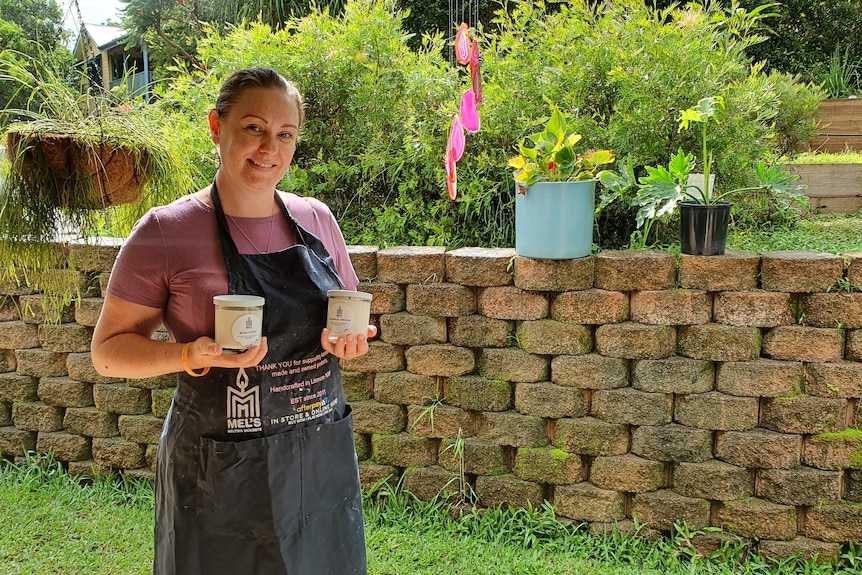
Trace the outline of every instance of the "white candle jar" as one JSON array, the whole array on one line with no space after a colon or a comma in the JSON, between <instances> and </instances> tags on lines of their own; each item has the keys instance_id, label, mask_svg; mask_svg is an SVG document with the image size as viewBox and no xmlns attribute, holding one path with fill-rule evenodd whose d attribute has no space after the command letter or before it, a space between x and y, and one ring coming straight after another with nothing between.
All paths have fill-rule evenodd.
<instances>
[{"instance_id":1,"label":"white candle jar","mask_svg":"<svg viewBox=\"0 0 862 575\"><path fill-rule=\"evenodd\" d=\"M237 295L228 295L214 296L213 301L215 308L215 340L226 352L239 352L259 344L262 334L263 307L266 300L260 296L235 294Z\"/></svg>"},{"instance_id":2,"label":"white candle jar","mask_svg":"<svg viewBox=\"0 0 862 575\"><path fill-rule=\"evenodd\" d=\"M366 335L370 319L370 307L373 295L365 292L342 290L328 290L328 299L327 328L329 332L328 340L334 344L339 336L354 335Z\"/></svg>"}]
</instances>

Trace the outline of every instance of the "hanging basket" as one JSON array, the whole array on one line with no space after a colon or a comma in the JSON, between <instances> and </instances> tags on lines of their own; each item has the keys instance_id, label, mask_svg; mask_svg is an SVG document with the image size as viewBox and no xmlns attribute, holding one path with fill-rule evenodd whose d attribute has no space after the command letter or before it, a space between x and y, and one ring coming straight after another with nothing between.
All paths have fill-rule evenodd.
<instances>
[{"instance_id":1,"label":"hanging basket","mask_svg":"<svg viewBox=\"0 0 862 575\"><path fill-rule=\"evenodd\" d=\"M8 131L7 136L7 152L10 158L12 171L32 188L31 192L41 200L58 207L77 209L102 209L110 206L135 202L141 197L144 187L149 180L147 165L148 157L146 150L132 148L108 141L86 141L74 134L30 133L22 131Z\"/></svg>"}]
</instances>

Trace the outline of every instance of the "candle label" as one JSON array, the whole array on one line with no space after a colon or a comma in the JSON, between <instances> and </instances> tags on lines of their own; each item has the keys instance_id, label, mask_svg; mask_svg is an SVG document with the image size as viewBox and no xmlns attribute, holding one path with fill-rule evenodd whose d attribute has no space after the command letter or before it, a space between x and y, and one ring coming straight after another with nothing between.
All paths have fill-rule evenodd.
<instances>
[{"instance_id":1,"label":"candle label","mask_svg":"<svg viewBox=\"0 0 862 575\"><path fill-rule=\"evenodd\" d=\"M232 325L231 332L234 341L245 347L250 347L258 344L262 331L262 323L259 315L250 313L238 316Z\"/></svg>"},{"instance_id":2,"label":"candle label","mask_svg":"<svg viewBox=\"0 0 862 575\"><path fill-rule=\"evenodd\" d=\"M331 301L328 314L328 323L327 327L330 331L332 335L336 336L347 335L351 333L351 327L353 323L354 315L354 311L350 306L338 301Z\"/></svg>"}]
</instances>

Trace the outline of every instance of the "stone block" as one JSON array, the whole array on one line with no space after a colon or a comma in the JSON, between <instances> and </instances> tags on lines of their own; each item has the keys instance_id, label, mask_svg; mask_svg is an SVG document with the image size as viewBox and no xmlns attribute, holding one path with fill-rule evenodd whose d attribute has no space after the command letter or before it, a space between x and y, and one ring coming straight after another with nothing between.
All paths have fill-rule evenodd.
<instances>
[{"instance_id":1,"label":"stone block","mask_svg":"<svg viewBox=\"0 0 862 575\"><path fill-rule=\"evenodd\" d=\"M63 420L63 426L67 432L79 435L93 437L113 437L119 435L118 422L118 417L116 414L98 410L94 407L86 407L84 408L70 408L66 409Z\"/></svg>"},{"instance_id":2,"label":"stone block","mask_svg":"<svg viewBox=\"0 0 862 575\"><path fill-rule=\"evenodd\" d=\"M347 252L355 272L360 281L368 281L374 278L378 275L377 264L377 254L379 250L378 246L348 245Z\"/></svg>"},{"instance_id":3,"label":"stone block","mask_svg":"<svg viewBox=\"0 0 862 575\"><path fill-rule=\"evenodd\" d=\"M0 350L0 373L14 372L17 368L17 359L14 350Z\"/></svg>"},{"instance_id":4,"label":"stone block","mask_svg":"<svg viewBox=\"0 0 862 575\"><path fill-rule=\"evenodd\" d=\"M862 429L849 428L840 432L834 433L825 433L804 437L802 461L805 465L819 469L832 470L838 470L850 468L862 470Z\"/></svg>"},{"instance_id":5,"label":"stone block","mask_svg":"<svg viewBox=\"0 0 862 575\"><path fill-rule=\"evenodd\" d=\"M552 358L551 363L551 380L559 385L581 389L614 389L629 386L629 361L625 359L608 357L593 353L575 356L559 355Z\"/></svg>"},{"instance_id":6,"label":"stone block","mask_svg":"<svg viewBox=\"0 0 862 575\"><path fill-rule=\"evenodd\" d=\"M517 338L521 348L528 353L550 355L578 355L589 353L593 348L592 333L590 328L580 324L544 319L545 320L526 321L520 322L516 330Z\"/></svg>"},{"instance_id":7,"label":"stone block","mask_svg":"<svg viewBox=\"0 0 862 575\"><path fill-rule=\"evenodd\" d=\"M774 251L761 254L761 284L763 289L769 291L796 293L826 292L829 287L843 278L844 268L841 256L830 254L799 251Z\"/></svg>"},{"instance_id":8,"label":"stone block","mask_svg":"<svg viewBox=\"0 0 862 575\"><path fill-rule=\"evenodd\" d=\"M514 257L514 285L521 289L533 291L547 291L562 292L587 289L593 287L594 277L594 262L592 257L586 257L562 260L532 259L519 256Z\"/></svg>"},{"instance_id":9,"label":"stone block","mask_svg":"<svg viewBox=\"0 0 862 575\"><path fill-rule=\"evenodd\" d=\"M851 285L862 285L862 252L848 252L843 254L843 258L847 261L847 278Z\"/></svg>"},{"instance_id":10,"label":"stone block","mask_svg":"<svg viewBox=\"0 0 862 575\"><path fill-rule=\"evenodd\" d=\"M95 327L102 310L104 299L100 297L89 297L76 300L75 305L75 323L81 326Z\"/></svg>"},{"instance_id":11,"label":"stone block","mask_svg":"<svg viewBox=\"0 0 862 575\"><path fill-rule=\"evenodd\" d=\"M67 324L43 324L38 327L39 340L42 347L47 350L58 353L83 352L88 352L90 349L90 344L92 337L92 328L79 325L75 323L69 323Z\"/></svg>"},{"instance_id":12,"label":"stone block","mask_svg":"<svg viewBox=\"0 0 862 575\"><path fill-rule=\"evenodd\" d=\"M715 370L713 362L675 356L654 360L650 359L635 361L632 372L632 386L636 389L649 393L688 394L705 393L713 390L715 378Z\"/></svg>"},{"instance_id":13,"label":"stone block","mask_svg":"<svg viewBox=\"0 0 862 575\"><path fill-rule=\"evenodd\" d=\"M94 272L110 272L123 242L121 238L100 238L98 243L84 243L80 241L72 240L67 243L68 249L68 260L70 267L79 271Z\"/></svg>"},{"instance_id":14,"label":"stone block","mask_svg":"<svg viewBox=\"0 0 862 575\"><path fill-rule=\"evenodd\" d=\"M827 503L834 503L841 499L841 475L836 471L826 471L802 466L789 469L763 469L758 471L758 476L756 492L757 497L777 503L793 506L815 506Z\"/></svg>"},{"instance_id":15,"label":"stone block","mask_svg":"<svg viewBox=\"0 0 862 575\"><path fill-rule=\"evenodd\" d=\"M768 558L779 562L786 561L796 556L806 561L814 561L821 564L837 561L840 554L840 545L836 543L829 543L803 537L796 537L788 541L762 540L758 541L757 552L760 557Z\"/></svg>"},{"instance_id":16,"label":"stone block","mask_svg":"<svg viewBox=\"0 0 862 575\"><path fill-rule=\"evenodd\" d=\"M844 493L844 499L851 502L858 503L862 503L862 469L848 469L845 474L846 480L846 489Z\"/></svg>"},{"instance_id":17,"label":"stone block","mask_svg":"<svg viewBox=\"0 0 862 575\"><path fill-rule=\"evenodd\" d=\"M409 406L407 428L410 434L433 438L455 437L460 435L467 436L474 436L477 425L470 412L459 408L442 404L435 404L428 406Z\"/></svg>"},{"instance_id":18,"label":"stone block","mask_svg":"<svg viewBox=\"0 0 862 575\"><path fill-rule=\"evenodd\" d=\"M17 300L7 291L3 288L8 284L10 280L4 281L0 280L0 294L6 295L7 297L0 298L0 325L1 327L3 322L17 321L21 319Z\"/></svg>"},{"instance_id":19,"label":"stone block","mask_svg":"<svg viewBox=\"0 0 862 575\"><path fill-rule=\"evenodd\" d=\"M429 438L410 435L406 433L396 434L373 434L371 439L372 449L372 459L375 463L386 464L401 467L421 467L435 464L437 460L437 452L435 440Z\"/></svg>"},{"instance_id":20,"label":"stone block","mask_svg":"<svg viewBox=\"0 0 862 575\"><path fill-rule=\"evenodd\" d=\"M639 425L660 425L672 422L673 407L672 395L660 393L648 393L630 388L622 388L607 390L597 390L592 394L591 415L599 419L613 423Z\"/></svg>"},{"instance_id":21,"label":"stone block","mask_svg":"<svg viewBox=\"0 0 862 575\"><path fill-rule=\"evenodd\" d=\"M398 284L414 284L430 282L442 282L445 274L445 265L444 260L445 248L433 246L398 246L377 251L377 276L379 281Z\"/></svg>"},{"instance_id":22,"label":"stone block","mask_svg":"<svg viewBox=\"0 0 862 575\"><path fill-rule=\"evenodd\" d=\"M484 287L510 285L513 280L510 264L516 254L514 248L488 248L466 247L450 251L445 253L445 266L446 280L455 283L465 286L480 286Z\"/></svg>"},{"instance_id":23,"label":"stone block","mask_svg":"<svg viewBox=\"0 0 862 575\"><path fill-rule=\"evenodd\" d=\"M407 419L405 410L399 405L379 403L375 401L359 401L351 404L354 415L354 429L355 433L376 434L396 434L406 429Z\"/></svg>"},{"instance_id":24,"label":"stone block","mask_svg":"<svg viewBox=\"0 0 862 575\"><path fill-rule=\"evenodd\" d=\"M801 460L802 435L783 434L758 428L753 430L741 431L729 431L717 434L714 449L716 458L743 468L772 469L788 469L799 465Z\"/></svg>"},{"instance_id":25,"label":"stone block","mask_svg":"<svg viewBox=\"0 0 862 575\"><path fill-rule=\"evenodd\" d=\"M566 418L557 420L554 428L553 445L559 447L567 452L591 456L608 456L621 455L628 452L630 440L629 427L623 424L612 423L589 417L582 418Z\"/></svg>"},{"instance_id":26,"label":"stone block","mask_svg":"<svg viewBox=\"0 0 862 575\"><path fill-rule=\"evenodd\" d=\"M12 417L11 404L5 403L0 402L0 427L11 426L13 422L12 421Z\"/></svg>"},{"instance_id":27,"label":"stone block","mask_svg":"<svg viewBox=\"0 0 862 575\"><path fill-rule=\"evenodd\" d=\"M93 401L92 384L77 381L68 377L43 377L38 384L38 393L39 397L45 404L64 407L85 407L93 405Z\"/></svg>"},{"instance_id":28,"label":"stone block","mask_svg":"<svg viewBox=\"0 0 862 575\"><path fill-rule=\"evenodd\" d=\"M443 343L447 341L447 326L445 318L413 315L406 312L401 312L394 314L382 314L379 319L380 329L379 339L386 343L396 345L417 345Z\"/></svg>"},{"instance_id":29,"label":"stone block","mask_svg":"<svg viewBox=\"0 0 862 575\"><path fill-rule=\"evenodd\" d=\"M810 363L806 365L806 375L805 392L809 395L837 398L862 398L862 363L846 361L831 363Z\"/></svg>"},{"instance_id":30,"label":"stone block","mask_svg":"<svg viewBox=\"0 0 862 575\"><path fill-rule=\"evenodd\" d=\"M613 490L601 489L587 482L571 485L557 485L554 490L554 502L555 512L559 515L577 521L603 522L610 523L625 519L625 497L623 493Z\"/></svg>"},{"instance_id":31,"label":"stone block","mask_svg":"<svg viewBox=\"0 0 862 575\"><path fill-rule=\"evenodd\" d=\"M128 386L142 389L153 390L160 389L175 388L177 384L177 374L173 373L169 373L152 377L136 379L131 378L124 380Z\"/></svg>"},{"instance_id":32,"label":"stone block","mask_svg":"<svg viewBox=\"0 0 862 575\"><path fill-rule=\"evenodd\" d=\"M655 359L667 357L674 355L676 348L676 329L671 326L656 326L627 321L616 324L608 324L600 326L596 329L596 350L602 355L613 357L632 359Z\"/></svg>"},{"instance_id":33,"label":"stone block","mask_svg":"<svg viewBox=\"0 0 862 575\"><path fill-rule=\"evenodd\" d=\"M674 289L674 290L640 291L631 294L631 319L635 322L654 325L690 325L707 323L711 320L712 299L707 292L699 290Z\"/></svg>"},{"instance_id":34,"label":"stone block","mask_svg":"<svg viewBox=\"0 0 862 575\"><path fill-rule=\"evenodd\" d=\"M354 447L358 461L368 460L371 456L371 447L370 436L363 434L354 433Z\"/></svg>"},{"instance_id":35,"label":"stone block","mask_svg":"<svg viewBox=\"0 0 862 575\"><path fill-rule=\"evenodd\" d=\"M585 289L578 291L569 291L560 293L555 297L551 306L551 318L556 320L577 323L585 325L598 325L623 322L630 319L630 297L628 293L598 289Z\"/></svg>"},{"instance_id":36,"label":"stone block","mask_svg":"<svg viewBox=\"0 0 862 575\"><path fill-rule=\"evenodd\" d=\"M681 254L679 261L679 285L683 288L704 290L709 292L732 291L745 291L757 288L760 271L760 255L743 251L727 250L722 256L702 256Z\"/></svg>"},{"instance_id":37,"label":"stone block","mask_svg":"<svg viewBox=\"0 0 862 575\"><path fill-rule=\"evenodd\" d=\"M650 528L663 531L671 530L676 522L683 523L692 529L698 530L708 526L710 521L710 503L706 500L682 496L669 489L664 489L647 493L639 493L633 497L631 516L641 524L647 524Z\"/></svg>"},{"instance_id":38,"label":"stone block","mask_svg":"<svg viewBox=\"0 0 862 575\"><path fill-rule=\"evenodd\" d=\"M642 457L656 461L673 462L703 462L712 459L712 434L709 430L693 428L675 424L655 426L641 426L632 431L632 439L631 452Z\"/></svg>"},{"instance_id":39,"label":"stone block","mask_svg":"<svg viewBox=\"0 0 862 575\"><path fill-rule=\"evenodd\" d=\"M114 471L112 467L98 463L94 460L83 460L85 461L69 462L68 467L68 473L73 476L82 477L88 477L92 479L107 477L111 475Z\"/></svg>"},{"instance_id":40,"label":"stone block","mask_svg":"<svg viewBox=\"0 0 862 575\"><path fill-rule=\"evenodd\" d=\"M40 401L38 402L28 402L14 403L12 406L12 417L15 427L22 430L29 431L46 432L59 431L63 429L63 408L61 407L48 405Z\"/></svg>"},{"instance_id":41,"label":"stone block","mask_svg":"<svg viewBox=\"0 0 862 575\"><path fill-rule=\"evenodd\" d=\"M16 349L17 371L20 375L26 375L36 377L54 377L67 375L66 362L66 354L40 349Z\"/></svg>"},{"instance_id":42,"label":"stone block","mask_svg":"<svg viewBox=\"0 0 862 575\"><path fill-rule=\"evenodd\" d=\"M497 412L509 410L513 406L511 384L505 381L490 379L479 376L468 375L462 376L450 377L445 388L444 396L447 403L466 409L476 411L490 411Z\"/></svg>"},{"instance_id":43,"label":"stone block","mask_svg":"<svg viewBox=\"0 0 862 575\"><path fill-rule=\"evenodd\" d=\"M166 389L151 390L152 405L151 409L154 416L164 419L169 412L176 389L177 388L170 388ZM353 400L348 395L348 400Z\"/></svg>"},{"instance_id":44,"label":"stone block","mask_svg":"<svg viewBox=\"0 0 862 575\"><path fill-rule=\"evenodd\" d=\"M22 430L10 425L8 426L0 427L0 455L5 457L18 456L23 456L27 453L35 450L37 441L37 433L33 431Z\"/></svg>"},{"instance_id":45,"label":"stone block","mask_svg":"<svg viewBox=\"0 0 862 575\"><path fill-rule=\"evenodd\" d=\"M724 362L718 366L716 381L716 390L730 395L750 397L777 397L801 393L805 380L802 362L772 360L768 359L756 359L751 361L733 362Z\"/></svg>"},{"instance_id":46,"label":"stone block","mask_svg":"<svg viewBox=\"0 0 862 575\"><path fill-rule=\"evenodd\" d=\"M52 453L55 460L68 462L69 461L81 461L91 459L91 438L79 435L72 434L65 432L42 432L38 434L36 446L36 451L40 453Z\"/></svg>"},{"instance_id":47,"label":"stone block","mask_svg":"<svg viewBox=\"0 0 862 575\"><path fill-rule=\"evenodd\" d=\"M555 448L544 447L540 448L518 448L513 469L515 475L523 480L539 483L548 483L556 485L565 485L578 483L586 479L587 471L579 455L569 453Z\"/></svg>"},{"instance_id":48,"label":"stone block","mask_svg":"<svg viewBox=\"0 0 862 575\"><path fill-rule=\"evenodd\" d=\"M846 330L845 359L852 361L862 361L862 330Z\"/></svg>"},{"instance_id":49,"label":"stone block","mask_svg":"<svg viewBox=\"0 0 862 575\"><path fill-rule=\"evenodd\" d=\"M400 312L406 310L406 294L404 289L397 284L392 283L362 282L357 287L358 291L372 294L372 300L370 308L370 314L375 315L388 314Z\"/></svg>"},{"instance_id":50,"label":"stone block","mask_svg":"<svg viewBox=\"0 0 862 575\"><path fill-rule=\"evenodd\" d=\"M565 417L583 417L587 415L587 407L581 391L575 388L559 386L550 382L535 382L533 383L519 383L515 384L514 404L517 411L523 414L553 419Z\"/></svg>"},{"instance_id":51,"label":"stone block","mask_svg":"<svg viewBox=\"0 0 862 575\"><path fill-rule=\"evenodd\" d=\"M504 445L514 447L540 447L549 443L545 422L539 417L524 415L512 412L485 412L482 416L482 420L476 437L481 440L499 445Z\"/></svg>"},{"instance_id":52,"label":"stone block","mask_svg":"<svg viewBox=\"0 0 862 575\"><path fill-rule=\"evenodd\" d=\"M779 325L792 324L794 320L792 309L793 300L790 293L758 291L728 291L716 293L714 304L714 321L718 323L739 326L774 327Z\"/></svg>"},{"instance_id":53,"label":"stone block","mask_svg":"<svg viewBox=\"0 0 862 575\"><path fill-rule=\"evenodd\" d=\"M758 424L758 399L753 397L741 397L715 392L677 396L674 411L674 420L679 423L690 427L713 430L746 430L755 428Z\"/></svg>"},{"instance_id":54,"label":"stone block","mask_svg":"<svg viewBox=\"0 0 862 575\"><path fill-rule=\"evenodd\" d=\"M765 356L780 360L811 362L825 362L840 361L843 356L843 338L842 333L839 329L816 328L798 325L772 327L763 337L762 351Z\"/></svg>"},{"instance_id":55,"label":"stone block","mask_svg":"<svg viewBox=\"0 0 862 575\"><path fill-rule=\"evenodd\" d=\"M411 284L406 287L406 303L407 311L413 315L439 317L454 317L470 315L476 312L476 296L472 288L453 283L429 283L425 284Z\"/></svg>"},{"instance_id":56,"label":"stone block","mask_svg":"<svg viewBox=\"0 0 862 575\"><path fill-rule=\"evenodd\" d=\"M514 286L501 286L481 289L478 299L478 310L481 315L492 318L507 320L534 320L548 317L549 305L547 296L542 293L525 291Z\"/></svg>"},{"instance_id":57,"label":"stone block","mask_svg":"<svg viewBox=\"0 0 862 575\"><path fill-rule=\"evenodd\" d=\"M595 287L606 290L623 292L670 289L676 286L676 263L674 254L657 250L608 250L599 252L595 257Z\"/></svg>"},{"instance_id":58,"label":"stone block","mask_svg":"<svg viewBox=\"0 0 862 575\"><path fill-rule=\"evenodd\" d=\"M382 372L392 372L404 370L406 367L406 362L403 348L398 346L378 341L371 341L369 344L369 351L364 355L354 359L341 361L341 368L348 371L381 373Z\"/></svg>"},{"instance_id":59,"label":"stone block","mask_svg":"<svg viewBox=\"0 0 862 575\"><path fill-rule=\"evenodd\" d=\"M448 470L459 472L463 468L464 473L476 475L498 475L510 473L510 467L508 451L507 447L471 438L465 438L460 441L460 447L456 449L456 439L448 438L441 441L438 457L439 464Z\"/></svg>"},{"instance_id":60,"label":"stone block","mask_svg":"<svg viewBox=\"0 0 862 575\"><path fill-rule=\"evenodd\" d=\"M804 314L806 324L813 327L828 328L834 328L840 325L843 329L857 329L862 328L862 293L817 293L804 295L801 299L801 309Z\"/></svg>"},{"instance_id":61,"label":"stone block","mask_svg":"<svg viewBox=\"0 0 862 575\"><path fill-rule=\"evenodd\" d=\"M396 467L388 465L378 464L370 462L359 462L360 485L363 492L371 491L383 484L386 483L393 487L398 483L400 475L399 471Z\"/></svg>"},{"instance_id":62,"label":"stone block","mask_svg":"<svg viewBox=\"0 0 862 575\"><path fill-rule=\"evenodd\" d=\"M678 345L678 354L697 359L716 361L743 361L756 359L760 356L761 338L759 329L754 327L745 327L714 323L686 326L680 326L677 333Z\"/></svg>"},{"instance_id":63,"label":"stone block","mask_svg":"<svg viewBox=\"0 0 862 575\"><path fill-rule=\"evenodd\" d=\"M448 345L419 345L407 348L405 352L406 363L408 371L422 375L441 376L456 376L465 375L473 371L476 363L474 353L471 349Z\"/></svg>"},{"instance_id":64,"label":"stone block","mask_svg":"<svg viewBox=\"0 0 862 575\"><path fill-rule=\"evenodd\" d=\"M799 434L813 434L842 431L846 426L846 420L847 400L807 396L794 396L766 399L762 405L761 422L762 427L784 433Z\"/></svg>"},{"instance_id":65,"label":"stone block","mask_svg":"<svg viewBox=\"0 0 862 575\"><path fill-rule=\"evenodd\" d=\"M17 350L33 348L38 348L40 345L37 325L16 320L0 322L0 349Z\"/></svg>"},{"instance_id":66,"label":"stone block","mask_svg":"<svg viewBox=\"0 0 862 575\"><path fill-rule=\"evenodd\" d=\"M448 328L449 342L453 345L461 347L481 348L490 347L505 347L511 343L514 329L514 322L510 321L491 318L479 315L468 315L449 319Z\"/></svg>"},{"instance_id":67,"label":"stone block","mask_svg":"<svg viewBox=\"0 0 862 575\"><path fill-rule=\"evenodd\" d=\"M150 390L136 388L121 384L93 384L93 396L95 405L99 410L118 414L131 415L145 414L151 411L151 397Z\"/></svg>"},{"instance_id":68,"label":"stone block","mask_svg":"<svg viewBox=\"0 0 862 575\"><path fill-rule=\"evenodd\" d=\"M747 498L742 500L726 501L717 507L713 519L713 524L743 537L762 539L791 540L797 536L797 512L795 507L773 503L756 498Z\"/></svg>"},{"instance_id":69,"label":"stone block","mask_svg":"<svg viewBox=\"0 0 862 575\"><path fill-rule=\"evenodd\" d=\"M85 353L69 353L66 357L66 366L69 377L82 382L91 383L119 383L123 379L100 376L93 365L91 354L87 352Z\"/></svg>"},{"instance_id":70,"label":"stone block","mask_svg":"<svg viewBox=\"0 0 862 575\"><path fill-rule=\"evenodd\" d=\"M121 436L128 441L145 444L158 444L161 436L163 425L163 419L154 416L150 414L144 415L120 415L118 421L118 426Z\"/></svg>"},{"instance_id":71,"label":"stone block","mask_svg":"<svg viewBox=\"0 0 862 575\"><path fill-rule=\"evenodd\" d=\"M143 467L138 469L131 469L123 470L122 474L124 477L133 481L149 481L152 485L155 481L155 471L147 467Z\"/></svg>"},{"instance_id":72,"label":"stone block","mask_svg":"<svg viewBox=\"0 0 862 575\"><path fill-rule=\"evenodd\" d=\"M478 362L479 373L489 379L518 382L533 382L549 380L550 372L550 360L543 356L531 354L518 348L487 348L480 350Z\"/></svg>"},{"instance_id":73,"label":"stone block","mask_svg":"<svg viewBox=\"0 0 862 575\"><path fill-rule=\"evenodd\" d=\"M438 466L429 467L409 467L403 471L402 487L408 492L414 495L421 501L432 501L436 496L444 500L459 496L459 475L443 468Z\"/></svg>"},{"instance_id":74,"label":"stone block","mask_svg":"<svg viewBox=\"0 0 862 575\"><path fill-rule=\"evenodd\" d=\"M115 438L93 438L92 443L92 447L93 459L99 464L108 467L123 469L136 469L142 467L146 464L145 457L145 446L135 442L131 442L119 437Z\"/></svg>"},{"instance_id":75,"label":"stone block","mask_svg":"<svg viewBox=\"0 0 862 575\"><path fill-rule=\"evenodd\" d=\"M805 522L801 534L810 538L822 541L839 543L848 542L857 542L862 541L862 504L847 502L842 502L814 507L806 509Z\"/></svg>"},{"instance_id":76,"label":"stone block","mask_svg":"<svg viewBox=\"0 0 862 575\"><path fill-rule=\"evenodd\" d=\"M19 300L22 320L31 324L56 323L70 323L74 321L74 308L71 304L66 304L56 299L47 297L40 294L20 295ZM69 280L77 283L81 293L87 293L88 287L86 274L69 270L62 270L54 269L62 275L67 275Z\"/></svg>"},{"instance_id":77,"label":"stone block","mask_svg":"<svg viewBox=\"0 0 862 575\"><path fill-rule=\"evenodd\" d=\"M665 463L642 458L632 454L626 454L617 456L605 457L597 457L593 460L590 468L589 477L590 482L598 488L633 493L641 493L653 491L666 486L667 480L667 467Z\"/></svg>"},{"instance_id":78,"label":"stone block","mask_svg":"<svg viewBox=\"0 0 862 575\"><path fill-rule=\"evenodd\" d=\"M4 402L9 403L34 401L38 399L38 380L30 376L11 372L9 373L0 373L0 402Z\"/></svg>"},{"instance_id":79,"label":"stone block","mask_svg":"<svg viewBox=\"0 0 862 575\"><path fill-rule=\"evenodd\" d=\"M543 486L537 483L524 481L512 475L502 475L498 476L479 476L476 480L476 493L479 499L479 506L493 508L504 505L516 508L526 508L531 505L533 509L541 508L543 500Z\"/></svg>"},{"instance_id":80,"label":"stone block","mask_svg":"<svg viewBox=\"0 0 862 575\"><path fill-rule=\"evenodd\" d=\"M415 374L405 371L383 373L374 375L374 399L381 403L406 405L410 404L417 405L425 405L431 403L440 397L442 391L437 377Z\"/></svg>"},{"instance_id":81,"label":"stone block","mask_svg":"<svg viewBox=\"0 0 862 575\"><path fill-rule=\"evenodd\" d=\"M676 492L689 497L712 500L725 501L747 498L754 494L755 471L715 460L701 462L682 462L674 468L673 477L673 488Z\"/></svg>"}]
</instances>

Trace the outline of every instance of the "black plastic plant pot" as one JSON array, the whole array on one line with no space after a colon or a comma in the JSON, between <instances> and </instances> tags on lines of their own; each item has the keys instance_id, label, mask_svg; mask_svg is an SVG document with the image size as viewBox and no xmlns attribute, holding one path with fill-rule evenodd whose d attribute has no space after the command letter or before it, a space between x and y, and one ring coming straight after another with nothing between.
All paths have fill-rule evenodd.
<instances>
[{"instance_id":1,"label":"black plastic plant pot","mask_svg":"<svg viewBox=\"0 0 862 575\"><path fill-rule=\"evenodd\" d=\"M702 204L695 202L680 202L681 230L681 253L691 255L720 255L724 254L731 208L733 204L729 202L719 202L712 204Z\"/></svg>"}]
</instances>

